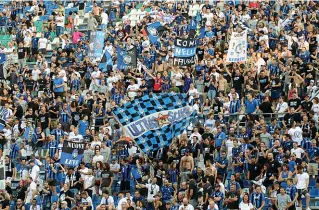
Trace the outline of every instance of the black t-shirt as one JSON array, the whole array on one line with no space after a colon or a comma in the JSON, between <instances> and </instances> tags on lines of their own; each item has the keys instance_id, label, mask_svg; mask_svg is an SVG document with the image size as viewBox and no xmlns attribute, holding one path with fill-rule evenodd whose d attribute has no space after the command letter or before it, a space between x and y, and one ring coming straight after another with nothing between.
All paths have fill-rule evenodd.
<instances>
[{"instance_id":1,"label":"black t-shirt","mask_svg":"<svg viewBox=\"0 0 319 210\"><path fill-rule=\"evenodd\" d=\"M48 112L44 114L39 114L38 118L38 122L42 123L41 124L42 129L44 129L48 128L49 121L50 115Z\"/></svg>"},{"instance_id":2,"label":"black t-shirt","mask_svg":"<svg viewBox=\"0 0 319 210\"><path fill-rule=\"evenodd\" d=\"M260 174L261 170L260 166L257 164L249 164L248 167L248 169L250 173L250 180L255 180L256 177Z\"/></svg>"},{"instance_id":3,"label":"black t-shirt","mask_svg":"<svg viewBox=\"0 0 319 210\"><path fill-rule=\"evenodd\" d=\"M206 183L203 188L203 194L205 199L207 193L208 195L209 197L212 193L212 189L213 191L212 185L210 183Z\"/></svg>"},{"instance_id":4,"label":"black t-shirt","mask_svg":"<svg viewBox=\"0 0 319 210\"><path fill-rule=\"evenodd\" d=\"M277 174L278 176L278 168L282 166L281 165L278 161L275 160L271 162L268 161L269 165L270 163L270 167L269 171L273 174Z\"/></svg>"},{"instance_id":5,"label":"black t-shirt","mask_svg":"<svg viewBox=\"0 0 319 210\"><path fill-rule=\"evenodd\" d=\"M204 53L204 49L203 48L201 49L202 48L197 48L196 51L197 56L199 61L203 60Z\"/></svg>"},{"instance_id":6,"label":"black t-shirt","mask_svg":"<svg viewBox=\"0 0 319 210\"><path fill-rule=\"evenodd\" d=\"M32 91L33 91L35 83L35 81L31 79L28 79L25 81L26 85L26 89Z\"/></svg>"},{"instance_id":7,"label":"black t-shirt","mask_svg":"<svg viewBox=\"0 0 319 210\"><path fill-rule=\"evenodd\" d=\"M38 82L39 87L38 85L39 91L43 91L46 85L46 80L44 79L39 79Z\"/></svg>"},{"instance_id":8,"label":"black t-shirt","mask_svg":"<svg viewBox=\"0 0 319 210\"><path fill-rule=\"evenodd\" d=\"M25 198L26 193L27 189L27 187L25 186L18 186L17 189L17 199L21 199L24 200Z\"/></svg>"},{"instance_id":9,"label":"black t-shirt","mask_svg":"<svg viewBox=\"0 0 319 210\"><path fill-rule=\"evenodd\" d=\"M189 184L189 190L193 189L191 190L193 190L193 194L191 198L189 199L194 200L192 199L197 200L198 196L198 192L197 185L196 181L194 179L190 181Z\"/></svg>"},{"instance_id":10,"label":"black t-shirt","mask_svg":"<svg viewBox=\"0 0 319 210\"><path fill-rule=\"evenodd\" d=\"M10 206L9 200L4 200L0 202L1 208L2 209L7 209L5 208Z\"/></svg>"},{"instance_id":11,"label":"black t-shirt","mask_svg":"<svg viewBox=\"0 0 319 210\"><path fill-rule=\"evenodd\" d=\"M18 50L18 59L24 59L25 57L25 53L26 51L24 47L19 47Z\"/></svg>"},{"instance_id":12,"label":"black t-shirt","mask_svg":"<svg viewBox=\"0 0 319 210\"><path fill-rule=\"evenodd\" d=\"M241 90L242 85L244 81L243 77L241 76L243 75L236 75L234 72L232 75L233 82L233 86L235 89L236 90Z\"/></svg>"},{"instance_id":13,"label":"black t-shirt","mask_svg":"<svg viewBox=\"0 0 319 210\"><path fill-rule=\"evenodd\" d=\"M229 202L227 204L227 209L238 209L239 207L239 200L240 196L238 192L227 192L226 194L226 198L236 198L236 196L238 200L237 201Z\"/></svg>"},{"instance_id":14,"label":"black t-shirt","mask_svg":"<svg viewBox=\"0 0 319 210\"><path fill-rule=\"evenodd\" d=\"M198 155L198 149L200 149L200 145L201 144L197 143L192 145L192 150L193 156L195 159Z\"/></svg>"},{"instance_id":15,"label":"black t-shirt","mask_svg":"<svg viewBox=\"0 0 319 210\"><path fill-rule=\"evenodd\" d=\"M101 185L101 187L109 187L111 181L111 177L113 177L113 173L111 172L106 171L102 171L101 176L102 180Z\"/></svg>"},{"instance_id":16,"label":"black t-shirt","mask_svg":"<svg viewBox=\"0 0 319 210\"><path fill-rule=\"evenodd\" d=\"M269 85L269 81L268 76L264 76L266 77L260 77L259 80L260 85L260 89L262 92L266 91L266 86Z\"/></svg>"},{"instance_id":17,"label":"black t-shirt","mask_svg":"<svg viewBox=\"0 0 319 210\"><path fill-rule=\"evenodd\" d=\"M296 122L301 122L301 117L299 113L291 114L288 113L284 116L284 120L287 125L292 123L293 121Z\"/></svg>"},{"instance_id":18,"label":"black t-shirt","mask_svg":"<svg viewBox=\"0 0 319 210\"><path fill-rule=\"evenodd\" d=\"M21 119L23 116L23 109L21 105L19 105L16 107L16 111L15 116L17 119Z\"/></svg>"},{"instance_id":19,"label":"black t-shirt","mask_svg":"<svg viewBox=\"0 0 319 210\"><path fill-rule=\"evenodd\" d=\"M276 78L272 80L272 84L270 85L279 85L280 83L280 79L278 78ZM276 90L277 91L281 89L280 85L279 87L272 87L272 90Z\"/></svg>"},{"instance_id":20,"label":"black t-shirt","mask_svg":"<svg viewBox=\"0 0 319 210\"><path fill-rule=\"evenodd\" d=\"M311 111L311 110L313 103L310 101L305 101L302 103L302 107L305 111L309 111L307 112Z\"/></svg>"},{"instance_id":21,"label":"black t-shirt","mask_svg":"<svg viewBox=\"0 0 319 210\"><path fill-rule=\"evenodd\" d=\"M8 162L10 163L6 163L5 166L6 172L5 173L6 177L12 177L13 173L13 169L15 168L15 164L12 162Z\"/></svg>"},{"instance_id":22,"label":"black t-shirt","mask_svg":"<svg viewBox=\"0 0 319 210\"><path fill-rule=\"evenodd\" d=\"M85 76L86 71L86 67L84 66L81 67L80 65L78 68L77 66L77 70L79 74L80 74L82 78Z\"/></svg>"},{"instance_id":23,"label":"black t-shirt","mask_svg":"<svg viewBox=\"0 0 319 210\"><path fill-rule=\"evenodd\" d=\"M61 191L60 194L59 198L61 202L60 203L63 201L66 201L69 208L71 208L71 204L72 204L71 200L65 197L69 197L74 198L74 196L73 192L72 192L69 190L65 192L63 191Z\"/></svg>"},{"instance_id":24,"label":"black t-shirt","mask_svg":"<svg viewBox=\"0 0 319 210\"><path fill-rule=\"evenodd\" d=\"M294 99L290 99L288 102L288 106L291 108L293 108L297 109L301 104L301 100L298 98Z\"/></svg>"},{"instance_id":25,"label":"black t-shirt","mask_svg":"<svg viewBox=\"0 0 319 210\"><path fill-rule=\"evenodd\" d=\"M55 112L57 112L59 111L59 109L57 105L53 105L55 106L52 106L48 109ZM53 119L57 119L58 118L58 114L53 114L55 113L50 112L50 117Z\"/></svg>"}]
</instances>

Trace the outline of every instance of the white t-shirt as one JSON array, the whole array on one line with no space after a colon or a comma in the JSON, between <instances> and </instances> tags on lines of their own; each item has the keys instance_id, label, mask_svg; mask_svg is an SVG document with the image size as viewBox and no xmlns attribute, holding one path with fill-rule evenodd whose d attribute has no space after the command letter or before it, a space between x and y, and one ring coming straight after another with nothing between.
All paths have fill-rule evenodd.
<instances>
[{"instance_id":1,"label":"white t-shirt","mask_svg":"<svg viewBox=\"0 0 319 210\"><path fill-rule=\"evenodd\" d=\"M35 165L34 165L31 170L30 176L31 176L33 180L37 180L35 179L37 178L40 171L40 170L39 166Z\"/></svg>"},{"instance_id":2,"label":"white t-shirt","mask_svg":"<svg viewBox=\"0 0 319 210\"><path fill-rule=\"evenodd\" d=\"M45 38L40 38L39 41L39 49L46 49L47 47L48 40Z\"/></svg>"},{"instance_id":3,"label":"white t-shirt","mask_svg":"<svg viewBox=\"0 0 319 210\"><path fill-rule=\"evenodd\" d=\"M88 172L88 168L85 167L84 169L81 169L78 171L86 173ZM83 179L87 176L85 174L79 173L81 174L81 178L83 178Z\"/></svg>"},{"instance_id":4,"label":"white t-shirt","mask_svg":"<svg viewBox=\"0 0 319 210\"><path fill-rule=\"evenodd\" d=\"M298 146L299 144L300 146L303 139L302 134L302 129L298 126L294 128L290 128L288 132L289 136L290 134L292 138L292 141L298 142Z\"/></svg>"},{"instance_id":5,"label":"white t-shirt","mask_svg":"<svg viewBox=\"0 0 319 210\"><path fill-rule=\"evenodd\" d=\"M232 148L234 147L233 140L232 142L229 138L226 142L227 150L227 154L228 158L230 156L232 156Z\"/></svg>"},{"instance_id":6,"label":"white t-shirt","mask_svg":"<svg viewBox=\"0 0 319 210\"><path fill-rule=\"evenodd\" d=\"M186 208L182 205L180 205L179 210L194 210L194 207L190 204L188 204Z\"/></svg>"},{"instance_id":7,"label":"white t-shirt","mask_svg":"<svg viewBox=\"0 0 319 210\"><path fill-rule=\"evenodd\" d=\"M130 98L133 98L137 96L137 92L132 92L129 90L138 90L139 88L140 87L136 84L132 85L129 85L127 89L128 95Z\"/></svg>"},{"instance_id":8,"label":"white t-shirt","mask_svg":"<svg viewBox=\"0 0 319 210\"><path fill-rule=\"evenodd\" d=\"M117 210L122 210L122 203L127 202L126 198L122 198L118 203Z\"/></svg>"},{"instance_id":9,"label":"white t-shirt","mask_svg":"<svg viewBox=\"0 0 319 210\"><path fill-rule=\"evenodd\" d=\"M92 200L90 196L86 197L88 198L82 198L81 201L82 204L86 204L86 205L90 202L92 209L93 207L93 205Z\"/></svg>"},{"instance_id":10,"label":"white t-shirt","mask_svg":"<svg viewBox=\"0 0 319 210\"><path fill-rule=\"evenodd\" d=\"M107 199L103 197L102 197L100 205L105 204L106 204L106 200L107 200L107 204L110 205L112 205L114 202L114 200L112 196L109 196Z\"/></svg>"},{"instance_id":11,"label":"white t-shirt","mask_svg":"<svg viewBox=\"0 0 319 210\"><path fill-rule=\"evenodd\" d=\"M316 115L317 113L318 115L319 109L319 104L313 104L312 109Z\"/></svg>"},{"instance_id":12,"label":"white t-shirt","mask_svg":"<svg viewBox=\"0 0 319 210\"><path fill-rule=\"evenodd\" d=\"M278 103L276 107L276 112L279 113L285 113L288 108L288 104L285 102L281 103ZM279 118L283 118L284 116L284 114L279 114L278 116Z\"/></svg>"},{"instance_id":13,"label":"white t-shirt","mask_svg":"<svg viewBox=\"0 0 319 210\"><path fill-rule=\"evenodd\" d=\"M248 204L241 202L239 206L239 209L242 210L250 210L254 208L254 206L250 203Z\"/></svg>"},{"instance_id":14,"label":"white t-shirt","mask_svg":"<svg viewBox=\"0 0 319 210\"><path fill-rule=\"evenodd\" d=\"M92 160L93 164L99 161L103 162L104 158L102 155L97 155L99 156L95 155Z\"/></svg>"},{"instance_id":15,"label":"white t-shirt","mask_svg":"<svg viewBox=\"0 0 319 210\"><path fill-rule=\"evenodd\" d=\"M309 178L309 176L307 172L303 172L302 174L298 174L296 175L297 177L297 181L296 188L299 189L305 189L307 188L306 183L306 182Z\"/></svg>"},{"instance_id":16,"label":"white t-shirt","mask_svg":"<svg viewBox=\"0 0 319 210\"><path fill-rule=\"evenodd\" d=\"M64 27L64 18L65 20L64 16L59 17L61 16L57 16L56 19L56 25L62 27Z\"/></svg>"},{"instance_id":17,"label":"white t-shirt","mask_svg":"<svg viewBox=\"0 0 319 210\"><path fill-rule=\"evenodd\" d=\"M305 153L303 152L305 151L301 148L299 147L295 149L293 147L291 150L291 154L294 154L292 153L296 154L296 157L300 159L301 159L301 154Z\"/></svg>"},{"instance_id":18,"label":"white t-shirt","mask_svg":"<svg viewBox=\"0 0 319 210\"><path fill-rule=\"evenodd\" d=\"M83 141L83 136L80 134L76 135L75 137L75 135L69 136L69 140L71 140L75 142L79 142Z\"/></svg>"},{"instance_id":19,"label":"white t-shirt","mask_svg":"<svg viewBox=\"0 0 319 210\"><path fill-rule=\"evenodd\" d=\"M39 77L39 74L42 72L38 69L33 69L32 72L32 79L35 81L37 81Z\"/></svg>"},{"instance_id":20,"label":"white t-shirt","mask_svg":"<svg viewBox=\"0 0 319 210\"><path fill-rule=\"evenodd\" d=\"M128 149L128 152L130 156L136 153L137 153L137 147L136 146L132 146L132 147Z\"/></svg>"},{"instance_id":21,"label":"white t-shirt","mask_svg":"<svg viewBox=\"0 0 319 210\"><path fill-rule=\"evenodd\" d=\"M153 196L157 194L160 190L159 186L156 184L146 184L146 186L148 190L147 202L148 200L149 202L154 200L154 197Z\"/></svg>"},{"instance_id":22,"label":"white t-shirt","mask_svg":"<svg viewBox=\"0 0 319 210\"><path fill-rule=\"evenodd\" d=\"M30 184L29 188L28 186L28 191L26 201L26 203L30 203L32 198L32 192L36 190L37 188L37 186L35 182L33 180Z\"/></svg>"}]
</instances>

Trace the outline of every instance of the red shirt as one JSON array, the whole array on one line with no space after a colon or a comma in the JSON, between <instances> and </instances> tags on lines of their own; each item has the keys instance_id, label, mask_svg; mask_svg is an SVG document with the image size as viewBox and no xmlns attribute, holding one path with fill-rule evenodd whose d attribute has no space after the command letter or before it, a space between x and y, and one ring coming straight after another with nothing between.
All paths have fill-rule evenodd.
<instances>
[{"instance_id":1,"label":"red shirt","mask_svg":"<svg viewBox=\"0 0 319 210\"><path fill-rule=\"evenodd\" d=\"M154 82L154 90L157 91L161 89L162 81L161 77L160 79L156 78Z\"/></svg>"}]
</instances>

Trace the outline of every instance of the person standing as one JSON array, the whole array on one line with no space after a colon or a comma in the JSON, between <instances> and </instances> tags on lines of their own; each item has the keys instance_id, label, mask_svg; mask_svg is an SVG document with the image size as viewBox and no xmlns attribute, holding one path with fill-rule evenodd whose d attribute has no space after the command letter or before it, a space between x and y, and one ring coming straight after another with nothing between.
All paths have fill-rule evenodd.
<instances>
[{"instance_id":1,"label":"person standing","mask_svg":"<svg viewBox=\"0 0 319 210\"><path fill-rule=\"evenodd\" d=\"M281 187L280 190L280 194L277 194L277 203L276 201L275 205L278 210L284 210L289 209L291 205L292 205L290 196L286 194L286 193L285 189Z\"/></svg>"},{"instance_id":2,"label":"person standing","mask_svg":"<svg viewBox=\"0 0 319 210\"><path fill-rule=\"evenodd\" d=\"M236 192L236 184L232 184L230 187L230 191L226 193L225 199L224 201L226 205L228 210L234 209L238 209L239 207L239 200L240 196L238 192L237 190Z\"/></svg>"},{"instance_id":3,"label":"person standing","mask_svg":"<svg viewBox=\"0 0 319 210\"><path fill-rule=\"evenodd\" d=\"M308 173L304 171L302 166L300 165L298 165L297 168L297 173L294 179L294 183L296 183L296 186L298 194L298 198L299 206L302 206L302 202L301 197L303 194L306 198L306 210L310 210L309 206L310 198L310 194L308 193L309 177Z\"/></svg>"}]
</instances>

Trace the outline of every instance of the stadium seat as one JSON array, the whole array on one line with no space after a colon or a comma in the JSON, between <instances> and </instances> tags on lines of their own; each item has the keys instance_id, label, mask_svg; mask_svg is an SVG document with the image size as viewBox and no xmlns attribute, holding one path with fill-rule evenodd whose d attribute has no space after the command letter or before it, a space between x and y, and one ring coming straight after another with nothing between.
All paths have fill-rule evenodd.
<instances>
[{"instance_id":1,"label":"stadium seat","mask_svg":"<svg viewBox=\"0 0 319 210\"><path fill-rule=\"evenodd\" d=\"M56 202L57 202L59 197L57 196L51 196L51 203Z\"/></svg>"},{"instance_id":2,"label":"stadium seat","mask_svg":"<svg viewBox=\"0 0 319 210\"><path fill-rule=\"evenodd\" d=\"M311 197L318 197L319 195L319 190L316 188L311 188L309 192Z\"/></svg>"},{"instance_id":3,"label":"stadium seat","mask_svg":"<svg viewBox=\"0 0 319 210\"><path fill-rule=\"evenodd\" d=\"M312 178L310 178L309 183L309 187L316 187L316 180Z\"/></svg>"},{"instance_id":4,"label":"stadium seat","mask_svg":"<svg viewBox=\"0 0 319 210\"><path fill-rule=\"evenodd\" d=\"M85 9L85 13L90 13L92 11L92 7L86 7Z\"/></svg>"}]
</instances>

